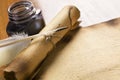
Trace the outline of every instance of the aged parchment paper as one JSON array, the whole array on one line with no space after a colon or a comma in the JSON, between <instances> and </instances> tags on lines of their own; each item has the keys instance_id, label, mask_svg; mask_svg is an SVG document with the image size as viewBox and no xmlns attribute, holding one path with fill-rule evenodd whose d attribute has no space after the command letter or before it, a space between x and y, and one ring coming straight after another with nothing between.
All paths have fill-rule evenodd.
<instances>
[{"instance_id":1,"label":"aged parchment paper","mask_svg":"<svg viewBox=\"0 0 120 80\"><path fill-rule=\"evenodd\" d=\"M32 80L119 80L120 78L119 73L120 75L120 18L112 20L111 20L107 22L90 26L86 28L80 28L67 35L60 43L58 43L56 48L51 52L43 63L40 69L39 73L35 79Z\"/></svg>"}]
</instances>

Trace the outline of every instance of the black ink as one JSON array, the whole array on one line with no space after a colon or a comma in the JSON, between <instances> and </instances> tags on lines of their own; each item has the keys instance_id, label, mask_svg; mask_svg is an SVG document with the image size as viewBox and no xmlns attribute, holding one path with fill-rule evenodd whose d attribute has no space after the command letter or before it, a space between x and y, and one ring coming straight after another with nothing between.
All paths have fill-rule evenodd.
<instances>
[{"instance_id":1,"label":"black ink","mask_svg":"<svg viewBox=\"0 0 120 80\"><path fill-rule=\"evenodd\" d=\"M9 17L9 21L6 29L7 34L10 36L16 33L19 33L24 32L28 34L29 35L33 35L39 33L45 25L45 24L42 14L40 10L36 10L31 2L27 1L21 1L19 2L18 2L10 6L8 10Z\"/></svg>"}]
</instances>

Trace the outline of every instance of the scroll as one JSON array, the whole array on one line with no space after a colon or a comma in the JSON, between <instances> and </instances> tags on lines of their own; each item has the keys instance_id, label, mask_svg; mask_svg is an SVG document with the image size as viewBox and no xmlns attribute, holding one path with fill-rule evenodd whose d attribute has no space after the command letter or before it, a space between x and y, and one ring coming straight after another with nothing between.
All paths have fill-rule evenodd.
<instances>
[{"instance_id":1,"label":"scroll","mask_svg":"<svg viewBox=\"0 0 120 80\"><path fill-rule=\"evenodd\" d=\"M20 54L16 56L14 60L1 70L1 75L3 79L8 80L29 80L29 77L33 75L35 70L36 70L36 69L42 61L52 49L53 49L55 44L59 42L64 36L67 33L72 29L74 29L76 24L80 23L77 21L80 16L80 11L74 6L67 6L61 10L58 14L40 33L36 35L31 37L27 37L26 39L28 39L33 39L29 46L23 50ZM21 40L24 41L25 39L23 39Z\"/></svg>"},{"instance_id":2,"label":"scroll","mask_svg":"<svg viewBox=\"0 0 120 80\"><path fill-rule=\"evenodd\" d=\"M115 19L94 25L84 28L77 29L72 31L70 31L73 27L77 23L77 18L74 17L71 17L72 20L70 20L69 21L70 17L65 17L61 15L61 16L59 15L64 12L60 12L60 14L56 16L46 27L42 32L39 33L43 35L41 36L33 37L35 38L28 47L21 52L9 65L3 66L0 69L0 75L1 79L0 80L29 80L29 76L32 76L35 72L37 68L38 73L37 74L32 80L119 80L120 78L119 73L120 73L119 69L120 69L120 24L120 18ZM50 52L48 56L41 65L38 71L37 67L41 62L44 58L45 58L49 51L51 51ZM65 7L67 8L64 8L66 16L68 16L69 11L70 7ZM74 7L74 12L76 17L77 12L79 15L79 11ZM70 23L72 21L72 28L71 29ZM53 50L55 44L57 44L55 49ZM73 18L75 18L75 22L74 20L73 22ZM55 19L59 17L59 19ZM67 26L65 25L67 22ZM52 37L50 37L51 35L52 33ZM57 25L55 26L52 25ZM67 34L66 36L64 35Z\"/></svg>"}]
</instances>

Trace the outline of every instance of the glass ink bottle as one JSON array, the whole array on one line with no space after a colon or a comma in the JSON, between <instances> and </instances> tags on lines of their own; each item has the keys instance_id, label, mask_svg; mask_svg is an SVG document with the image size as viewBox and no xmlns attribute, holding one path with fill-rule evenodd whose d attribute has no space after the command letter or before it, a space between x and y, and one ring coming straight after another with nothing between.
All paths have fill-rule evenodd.
<instances>
[{"instance_id":1,"label":"glass ink bottle","mask_svg":"<svg viewBox=\"0 0 120 80\"><path fill-rule=\"evenodd\" d=\"M24 32L28 34L29 35L33 35L39 33L45 25L45 24L42 14L40 10L36 10L33 4L31 3L33 2L27 1L20 1L18 2L17 2L11 5L8 9L8 11L9 21L7 26L6 31L9 37L10 36L11 36L16 33L20 33Z\"/></svg>"}]
</instances>

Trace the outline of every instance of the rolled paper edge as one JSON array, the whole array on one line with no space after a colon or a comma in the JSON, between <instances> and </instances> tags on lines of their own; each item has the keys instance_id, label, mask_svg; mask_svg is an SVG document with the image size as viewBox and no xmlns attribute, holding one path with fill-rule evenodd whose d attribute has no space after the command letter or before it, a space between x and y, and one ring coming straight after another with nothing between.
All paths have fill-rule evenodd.
<instances>
[{"instance_id":1,"label":"rolled paper edge","mask_svg":"<svg viewBox=\"0 0 120 80\"><path fill-rule=\"evenodd\" d=\"M53 46L50 44L52 43L46 42L45 38L46 40L45 36L42 36L37 38L32 41L30 46L24 50L4 69L4 77L8 80L8 77L9 79L9 80L13 80L14 77L14 80L24 80L32 74L32 73L41 62L46 56L49 51L52 50ZM54 43L55 44L59 41L60 41L63 36L69 31L71 30L71 28L77 21L80 16L80 11L74 6L66 6L66 7L62 9L62 12L61 10L59 14L58 12L58 14L40 33L47 33L45 32L50 31L58 28L63 26L67 26L69 28L62 31L56 33L54 34L59 35L62 37L58 38L54 38L53 36L52 40ZM11 74L8 73L12 73L10 72L14 72L15 75ZM9 76L10 76L12 77L9 78ZM5 75L8 74L10 75Z\"/></svg>"}]
</instances>

